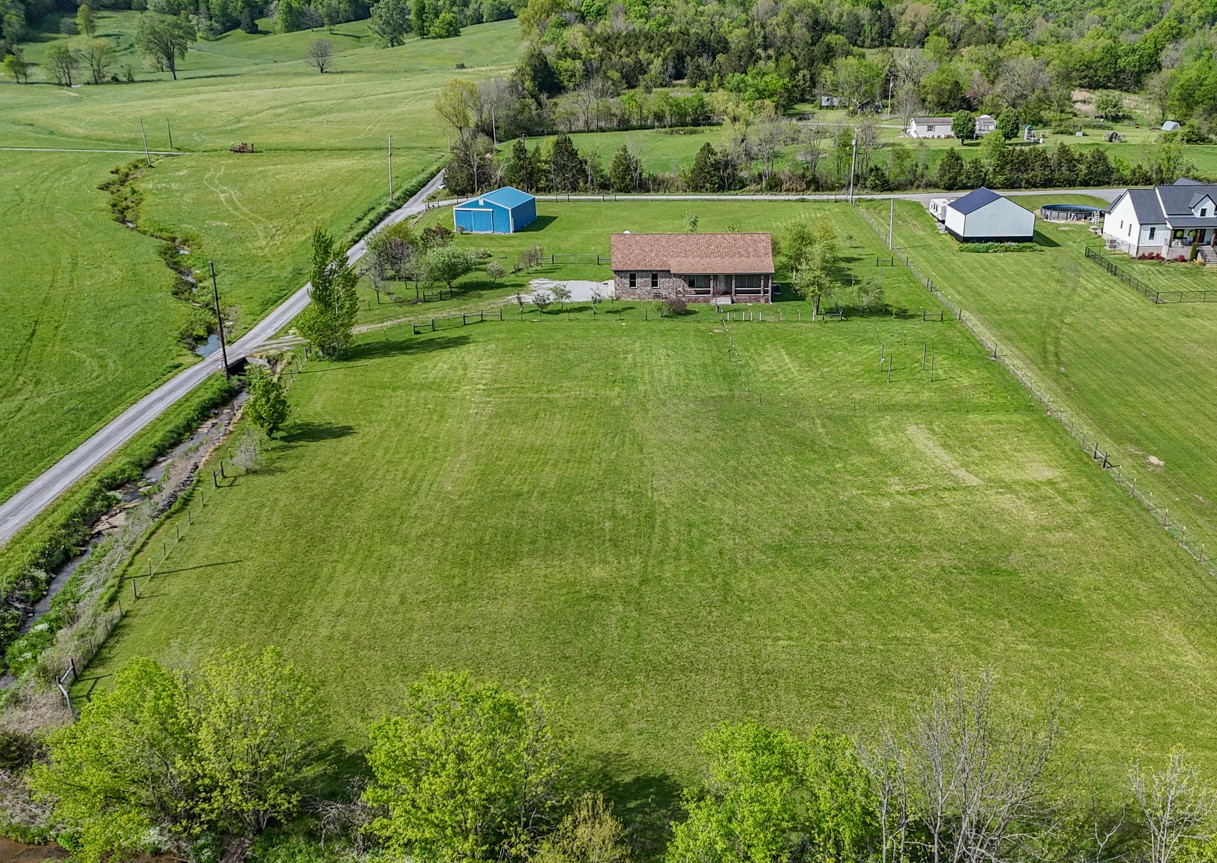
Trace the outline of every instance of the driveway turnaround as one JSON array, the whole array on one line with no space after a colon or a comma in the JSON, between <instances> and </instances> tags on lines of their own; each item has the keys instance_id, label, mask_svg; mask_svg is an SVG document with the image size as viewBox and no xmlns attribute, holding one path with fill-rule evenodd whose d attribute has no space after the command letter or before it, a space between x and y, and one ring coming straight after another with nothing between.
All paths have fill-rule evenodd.
<instances>
[{"instance_id":1,"label":"driveway turnaround","mask_svg":"<svg viewBox=\"0 0 1217 863\"><path fill-rule=\"evenodd\" d=\"M45 472L0 505L0 544L7 542L14 534L49 506L63 493L86 476L136 434L212 374L220 372L220 355L218 351L202 362L182 371L139 400ZM307 306L311 285L305 284L227 349L230 363L246 356L287 326ZM442 172L434 177L401 207L385 218L376 228L396 223L425 209L425 199L442 184ZM353 264L367 252L366 241L361 240L347 251L347 262Z\"/></svg>"}]
</instances>

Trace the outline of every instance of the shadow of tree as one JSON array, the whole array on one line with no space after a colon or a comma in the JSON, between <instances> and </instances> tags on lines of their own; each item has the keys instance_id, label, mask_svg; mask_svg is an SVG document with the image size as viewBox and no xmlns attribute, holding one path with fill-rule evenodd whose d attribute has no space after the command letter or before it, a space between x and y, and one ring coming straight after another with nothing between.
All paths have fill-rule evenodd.
<instances>
[{"instance_id":1,"label":"shadow of tree","mask_svg":"<svg viewBox=\"0 0 1217 863\"><path fill-rule=\"evenodd\" d=\"M412 354L424 354L463 346L469 342L468 335L434 335L390 334L388 330L381 333L367 335L354 345L343 360L333 363L330 368L340 369L345 366L349 366L353 361L377 359ZM317 371L325 371L323 366Z\"/></svg>"},{"instance_id":2,"label":"shadow of tree","mask_svg":"<svg viewBox=\"0 0 1217 863\"><path fill-rule=\"evenodd\" d=\"M355 427L345 424L321 423L306 421L298 421L293 423L289 432L279 438L279 442L291 445L343 438L356 433Z\"/></svg>"},{"instance_id":3,"label":"shadow of tree","mask_svg":"<svg viewBox=\"0 0 1217 863\"><path fill-rule=\"evenodd\" d=\"M575 774L586 789L600 791L628 831L638 859L657 859L667 846L671 833L671 822L680 818L683 787L671 774L646 769L622 753L599 753L580 760L576 765Z\"/></svg>"}]
</instances>

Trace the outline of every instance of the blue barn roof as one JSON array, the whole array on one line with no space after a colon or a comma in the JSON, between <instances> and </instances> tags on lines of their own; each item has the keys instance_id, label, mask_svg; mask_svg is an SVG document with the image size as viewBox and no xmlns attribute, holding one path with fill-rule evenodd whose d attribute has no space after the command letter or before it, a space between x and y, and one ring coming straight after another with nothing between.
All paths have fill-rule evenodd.
<instances>
[{"instance_id":1,"label":"blue barn roof","mask_svg":"<svg viewBox=\"0 0 1217 863\"><path fill-rule=\"evenodd\" d=\"M965 215L969 214L1003 197L985 187L981 187L951 202L949 206L956 211Z\"/></svg>"},{"instance_id":2,"label":"blue barn roof","mask_svg":"<svg viewBox=\"0 0 1217 863\"><path fill-rule=\"evenodd\" d=\"M480 202L485 202L505 207L510 209L533 200L533 196L512 187L503 187L472 199L467 203Z\"/></svg>"}]
</instances>

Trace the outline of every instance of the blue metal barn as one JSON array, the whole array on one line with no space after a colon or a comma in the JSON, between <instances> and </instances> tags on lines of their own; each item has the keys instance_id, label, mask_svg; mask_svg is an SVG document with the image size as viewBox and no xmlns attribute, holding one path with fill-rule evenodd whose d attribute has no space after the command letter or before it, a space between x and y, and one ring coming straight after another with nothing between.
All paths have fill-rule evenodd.
<instances>
[{"instance_id":1,"label":"blue metal barn","mask_svg":"<svg viewBox=\"0 0 1217 863\"><path fill-rule=\"evenodd\" d=\"M536 218L536 201L533 196L512 187L504 187L461 203L454 208L455 227L466 232L477 233L513 233L532 223Z\"/></svg>"}]
</instances>

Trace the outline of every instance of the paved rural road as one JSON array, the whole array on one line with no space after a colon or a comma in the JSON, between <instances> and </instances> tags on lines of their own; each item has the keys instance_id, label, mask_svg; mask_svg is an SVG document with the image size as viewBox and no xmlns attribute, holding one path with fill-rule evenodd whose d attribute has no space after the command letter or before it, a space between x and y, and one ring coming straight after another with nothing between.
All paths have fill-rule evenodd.
<instances>
[{"instance_id":1,"label":"paved rural road","mask_svg":"<svg viewBox=\"0 0 1217 863\"><path fill-rule=\"evenodd\" d=\"M21 528L46 508L61 494L84 477L143 428L218 369L214 356L181 372L135 403L47 471L0 505L0 545L6 542ZM307 304L309 285L305 285L269 314L227 350L231 361L241 358L271 338L289 324ZM620 195L621 200L818 201L845 200L841 195L669 195ZM424 210L426 198L442 184L442 172L434 177L403 206L386 217L377 228L394 224ZM1059 195L1084 194L1111 201L1124 189L1077 189L1073 190L1019 190L1002 193L1012 196L1055 194ZM948 195L940 192L879 195L855 195L857 199L886 200L892 198L924 202ZM613 200L615 196L573 195L569 196L538 196L542 200L598 201ZM348 250L347 261L354 264L366 253L366 243L362 240Z\"/></svg>"},{"instance_id":2,"label":"paved rural road","mask_svg":"<svg viewBox=\"0 0 1217 863\"><path fill-rule=\"evenodd\" d=\"M0 505L0 545L6 542L20 529L46 508L61 494L84 477L137 433L209 376L219 370L219 353L182 371L131 406L57 463ZM245 356L289 324L307 304L310 285L306 284L271 312L248 332L227 349L230 362ZM411 199L384 219L378 227L391 225L424 210L426 198L441 185L442 172L434 177ZM347 251L347 261L353 264L368 251L362 239Z\"/></svg>"}]
</instances>

